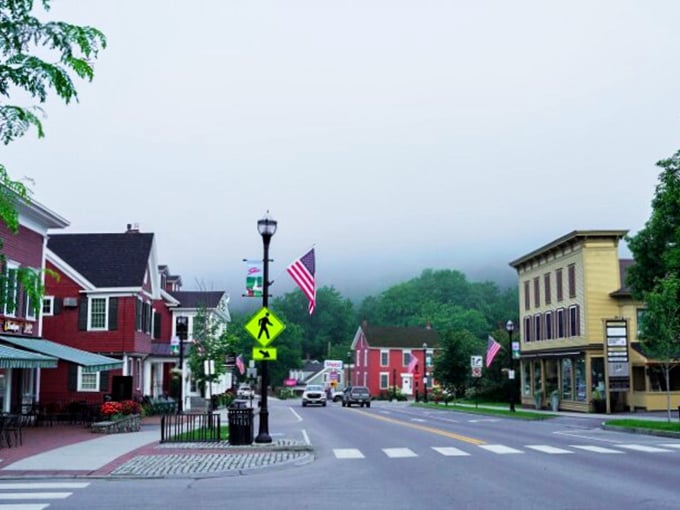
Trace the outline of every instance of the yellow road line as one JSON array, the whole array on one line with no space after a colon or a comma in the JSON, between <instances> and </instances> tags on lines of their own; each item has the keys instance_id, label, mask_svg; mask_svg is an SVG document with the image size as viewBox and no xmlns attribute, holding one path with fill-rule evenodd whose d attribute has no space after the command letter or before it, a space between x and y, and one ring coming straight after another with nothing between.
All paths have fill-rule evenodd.
<instances>
[{"instance_id":1,"label":"yellow road line","mask_svg":"<svg viewBox=\"0 0 680 510\"><path fill-rule=\"evenodd\" d=\"M486 444L485 441L435 428L423 425L420 425L396 419L378 415L354 409L354 411L375 419L427 432L462 441L470 444L479 445Z\"/></svg>"}]
</instances>

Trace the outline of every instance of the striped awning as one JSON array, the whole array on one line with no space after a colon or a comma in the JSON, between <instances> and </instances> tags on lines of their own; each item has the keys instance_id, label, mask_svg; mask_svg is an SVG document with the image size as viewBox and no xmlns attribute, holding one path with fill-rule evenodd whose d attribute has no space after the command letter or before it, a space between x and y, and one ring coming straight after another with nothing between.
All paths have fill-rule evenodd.
<instances>
[{"instance_id":1,"label":"striped awning","mask_svg":"<svg viewBox=\"0 0 680 510\"><path fill-rule=\"evenodd\" d=\"M12 344L17 347L55 358L74 363L82 367L83 372L90 373L106 370L122 368L123 362L119 360L98 354L82 350L44 339L21 337L16 337L3 334L0 338L0 342Z\"/></svg>"},{"instance_id":2,"label":"striped awning","mask_svg":"<svg viewBox=\"0 0 680 510\"><path fill-rule=\"evenodd\" d=\"M58 358L54 357L18 349L4 345L0 345L0 368L56 368L58 363Z\"/></svg>"}]
</instances>

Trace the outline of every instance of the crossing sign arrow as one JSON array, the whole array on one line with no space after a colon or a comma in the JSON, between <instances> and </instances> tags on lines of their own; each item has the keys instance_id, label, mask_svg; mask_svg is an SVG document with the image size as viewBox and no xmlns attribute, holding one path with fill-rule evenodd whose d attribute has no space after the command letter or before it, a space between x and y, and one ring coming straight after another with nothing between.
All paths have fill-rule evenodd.
<instances>
[{"instance_id":1,"label":"crossing sign arrow","mask_svg":"<svg viewBox=\"0 0 680 510\"><path fill-rule=\"evenodd\" d=\"M252 359L256 361L275 361L277 358L277 349L275 348L254 347L252 350Z\"/></svg>"},{"instance_id":2,"label":"crossing sign arrow","mask_svg":"<svg viewBox=\"0 0 680 510\"><path fill-rule=\"evenodd\" d=\"M257 313L252 316L245 326L246 331L261 345L265 347L275 339L286 327L282 322L272 311L263 306Z\"/></svg>"}]
</instances>

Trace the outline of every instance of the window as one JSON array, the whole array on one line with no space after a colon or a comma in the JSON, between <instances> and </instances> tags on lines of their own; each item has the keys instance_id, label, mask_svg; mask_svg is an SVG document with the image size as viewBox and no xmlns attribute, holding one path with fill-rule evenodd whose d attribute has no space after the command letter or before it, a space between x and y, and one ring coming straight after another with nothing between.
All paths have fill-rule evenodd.
<instances>
[{"instance_id":1,"label":"window","mask_svg":"<svg viewBox=\"0 0 680 510\"><path fill-rule=\"evenodd\" d=\"M580 321L579 306L575 305L568 308L569 322L569 336L573 337L576 336L580 336Z\"/></svg>"},{"instance_id":2,"label":"window","mask_svg":"<svg viewBox=\"0 0 680 510\"><path fill-rule=\"evenodd\" d=\"M544 288L545 304L547 305L551 304L551 277L550 273L546 273L544 276Z\"/></svg>"},{"instance_id":3,"label":"window","mask_svg":"<svg viewBox=\"0 0 680 510\"><path fill-rule=\"evenodd\" d=\"M566 358L562 360L562 398L566 400L573 400L573 378L572 359Z\"/></svg>"},{"instance_id":4,"label":"window","mask_svg":"<svg viewBox=\"0 0 680 510\"><path fill-rule=\"evenodd\" d=\"M379 384L380 384L379 388L382 390L388 389L389 387L389 373L387 372L380 372L379 376Z\"/></svg>"},{"instance_id":5,"label":"window","mask_svg":"<svg viewBox=\"0 0 680 510\"><path fill-rule=\"evenodd\" d=\"M85 392L90 391L95 392L99 391L99 380L100 382L99 372L83 372L82 367L78 366L78 385L77 390Z\"/></svg>"},{"instance_id":6,"label":"window","mask_svg":"<svg viewBox=\"0 0 680 510\"><path fill-rule=\"evenodd\" d=\"M89 317L89 324L88 329L93 330L103 330L107 329L107 298L90 298L89 307L90 312Z\"/></svg>"},{"instance_id":7,"label":"window","mask_svg":"<svg viewBox=\"0 0 680 510\"><path fill-rule=\"evenodd\" d=\"M568 286L569 298L576 298L576 281L575 266L576 265L572 264L568 266Z\"/></svg>"},{"instance_id":8,"label":"window","mask_svg":"<svg viewBox=\"0 0 680 510\"><path fill-rule=\"evenodd\" d=\"M536 308L540 307L540 278L535 276L534 281L534 305Z\"/></svg>"},{"instance_id":9,"label":"window","mask_svg":"<svg viewBox=\"0 0 680 510\"><path fill-rule=\"evenodd\" d=\"M556 311L556 338L565 338L565 309L561 308Z\"/></svg>"},{"instance_id":10,"label":"window","mask_svg":"<svg viewBox=\"0 0 680 510\"><path fill-rule=\"evenodd\" d=\"M574 381L576 397L577 401L586 401L586 381L585 358L581 357L574 360Z\"/></svg>"},{"instance_id":11,"label":"window","mask_svg":"<svg viewBox=\"0 0 680 510\"><path fill-rule=\"evenodd\" d=\"M18 299L18 292L17 275L18 267L15 265L8 264L2 276L0 292L2 292L3 301L3 305L0 310L5 316L15 316Z\"/></svg>"},{"instance_id":12,"label":"window","mask_svg":"<svg viewBox=\"0 0 680 510\"><path fill-rule=\"evenodd\" d=\"M528 316L524 318L524 333L525 341L530 343L533 339L532 332L532 320L531 316Z\"/></svg>"},{"instance_id":13,"label":"window","mask_svg":"<svg viewBox=\"0 0 680 510\"><path fill-rule=\"evenodd\" d=\"M563 270L560 268L556 270L556 298L558 302L564 301L563 300Z\"/></svg>"},{"instance_id":14,"label":"window","mask_svg":"<svg viewBox=\"0 0 680 510\"><path fill-rule=\"evenodd\" d=\"M45 296L42 300L42 307L41 312L43 316L52 316L54 313L54 296Z\"/></svg>"},{"instance_id":15,"label":"window","mask_svg":"<svg viewBox=\"0 0 680 510\"><path fill-rule=\"evenodd\" d=\"M529 310L530 308L530 285L529 281L525 281L524 284L524 298L525 310Z\"/></svg>"},{"instance_id":16,"label":"window","mask_svg":"<svg viewBox=\"0 0 680 510\"><path fill-rule=\"evenodd\" d=\"M33 320L35 319L35 309L32 301L30 297L27 293L24 293L24 314L26 319Z\"/></svg>"},{"instance_id":17,"label":"window","mask_svg":"<svg viewBox=\"0 0 680 510\"><path fill-rule=\"evenodd\" d=\"M412 356L411 351L403 351L402 360L402 364L404 367L408 366Z\"/></svg>"},{"instance_id":18,"label":"window","mask_svg":"<svg viewBox=\"0 0 680 510\"><path fill-rule=\"evenodd\" d=\"M524 361L521 365L522 379L522 389L523 395L527 396L531 396L531 362Z\"/></svg>"},{"instance_id":19,"label":"window","mask_svg":"<svg viewBox=\"0 0 680 510\"><path fill-rule=\"evenodd\" d=\"M389 366L389 351L387 350L381 350L380 353L380 366Z\"/></svg>"},{"instance_id":20,"label":"window","mask_svg":"<svg viewBox=\"0 0 680 510\"><path fill-rule=\"evenodd\" d=\"M549 311L545 313L545 340L549 340L553 338L553 313Z\"/></svg>"},{"instance_id":21,"label":"window","mask_svg":"<svg viewBox=\"0 0 680 510\"><path fill-rule=\"evenodd\" d=\"M542 316L540 314L536 314L534 318L534 337L536 341L543 340L541 324L542 320Z\"/></svg>"}]
</instances>

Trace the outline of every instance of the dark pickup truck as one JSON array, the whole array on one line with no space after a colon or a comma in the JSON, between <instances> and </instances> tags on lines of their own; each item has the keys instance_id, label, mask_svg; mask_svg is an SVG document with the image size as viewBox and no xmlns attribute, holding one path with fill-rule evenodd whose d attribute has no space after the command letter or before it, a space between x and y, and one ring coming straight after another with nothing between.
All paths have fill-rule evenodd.
<instances>
[{"instance_id":1,"label":"dark pickup truck","mask_svg":"<svg viewBox=\"0 0 680 510\"><path fill-rule=\"evenodd\" d=\"M362 407L370 407L371 403L371 399L369 391L367 387L363 386L355 386L346 389L343 395L342 406L345 407L350 407L354 404L360 405Z\"/></svg>"}]
</instances>

